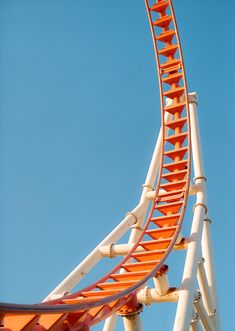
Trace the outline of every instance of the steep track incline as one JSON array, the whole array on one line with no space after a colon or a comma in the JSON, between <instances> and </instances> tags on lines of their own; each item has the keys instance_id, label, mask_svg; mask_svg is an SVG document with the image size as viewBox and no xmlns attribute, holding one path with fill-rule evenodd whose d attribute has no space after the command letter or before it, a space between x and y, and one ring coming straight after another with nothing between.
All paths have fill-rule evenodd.
<instances>
[{"instance_id":1,"label":"steep track incline","mask_svg":"<svg viewBox=\"0 0 235 331\"><path fill-rule=\"evenodd\" d=\"M176 22L171 0L164 0L153 2L145 0L148 15L152 34L158 71L161 104L162 132L162 154L158 180L155 190L156 194L148 217L143 230L138 240L130 251L117 266L101 279L82 290L55 300L33 305L8 304L4 303L0 304L0 311L2 323L2 331L9 329L13 331L75 330L88 330L90 325L94 325L117 311L124 312L122 307L133 312L138 312L141 308L136 299L136 294L144 284L158 272L175 244L180 232L187 201L190 178L190 132L188 104L188 93L186 83L183 60ZM169 121L165 122L165 112L172 114ZM141 246L142 251L138 251Z\"/></svg>"}]
</instances>

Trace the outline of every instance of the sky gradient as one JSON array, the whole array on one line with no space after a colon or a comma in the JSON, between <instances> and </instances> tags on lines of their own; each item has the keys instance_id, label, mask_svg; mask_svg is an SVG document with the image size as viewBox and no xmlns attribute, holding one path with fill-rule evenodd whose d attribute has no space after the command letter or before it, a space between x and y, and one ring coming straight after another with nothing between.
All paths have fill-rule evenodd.
<instances>
[{"instance_id":1,"label":"sky gradient","mask_svg":"<svg viewBox=\"0 0 235 331\"><path fill-rule=\"evenodd\" d=\"M159 96L155 62L150 31L143 0L98 0L82 1L42 0L28 1L1 0L0 5L0 191L1 238L0 251L1 256L0 301L31 303L40 301L116 226L126 213L137 204L160 126ZM226 4L216 1L175 0L174 4L182 45L189 91L198 93L200 128L208 195L210 216L213 221L212 229L218 293L223 330L232 330L233 320L234 243L233 235L235 231L233 216L235 189L234 168L234 131L235 109L233 80L234 68L234 22L235 6L233 0L227 0ZM173 308L157 306L145 310L145 324L149 330L170 330L172 323L170 312ZM169 308L168 321L163 321L160 315ZM156 314L156 326L149 316L149 310Z\"/></svg>"}]
</instances>

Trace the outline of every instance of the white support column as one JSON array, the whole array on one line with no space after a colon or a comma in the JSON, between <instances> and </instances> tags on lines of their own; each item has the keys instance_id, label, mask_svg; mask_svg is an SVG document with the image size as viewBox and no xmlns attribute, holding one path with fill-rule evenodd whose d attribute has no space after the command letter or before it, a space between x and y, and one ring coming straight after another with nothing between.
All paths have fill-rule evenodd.
<instances>
[{"instance_id":1,"label":"white support column","mask_svg":"<svg viewBox=\"0 0 235 331\"><path fill-rule=\"evenodd\" d=\"M180 292L173 331L184 331L189 329L192 314L193 304L194 289L199 258L201 249L201 242L204 219L206 211L204 188L204 181L199 174L201 174L203 169L199 138L198 133L194 126L196 125L194 121L191 121L191 137L194 171L196 178L197 176L195 183L201 183L201 190L197 190L197 199L194 208L194 213L193 220L186 258L181 288L183 289ZM189 105L190 117L191 119L191 114L196 106L196 93L189 95Z\"/></svg>"},{"instance_id":2,"label":"white support column","mask_svg":"<svg viewBox=\"0 0 235 331\"><path fill-rule=\"evenodd\" d=\"M211 234L211 221L206 217L205 219L202 236L202 253L205 260L204 264L205 270L206 275L214 308L216 308L216 319L219 327L220 324L217 298L215 276L214 272L212 247ZM197 112L197 97L196 93L189 94L190 110L191 130L192 140L192 144L194 160L195 184L206 180L204 174L204 170L203 166L200 139L198 119Z\"/></svg>"},{"instance_id":3,"label":"white support column","mask_svg":"<svg viewBox=\"0 0 235 331\"><path fill-rule=\"evenodd\" d=\"M213 305L216 310L216 312L215 317L218 324L218 328L220 329L220 322L218 305L216 289L215 274L214 275L213 259L212 246L210 226L211 226L211 222L210 220L206 218L204 222L204 225L202 237L202 251L205 261L204 266L205 264L205 270L207 278L207 280L211 295L213 303Z\"/></svg>"},{"instance_id":4,"label":"white support column","mask_svg":"<svg viewBox=\"0 0 235 331\"><path fill-rule=\"evenodd\" d=\"M138 314L133 314L135 315L123 316L123 321L125 329L125 331L142 331L142 328L140 320L140 315Z\"/></svg>"},{"instance_id":5,"label":"white support column","mask_svg":"<svg viewBox=\"0 0 235 331\"><path fill-rule=\"evenodd\" d=\"M118 317L116 313L112 315L106 319L104 324L103 331L113 331L115 328L116 323L117 319L117 317Z\"/></svg>"},{"instance_id":6,"label":"white support column","mask_svg":"<svg viewBox=\"0 0 235 331\"><path fill-rule=\"evenodd\" d=\"M211 319L211 316L209 316L201 300L201 294L199 291L198 294L195 299L194 302L194 304L195 308L199 315L200 319L205 331L218 331L217 324L216 326L215 320Z\"/></svg>"},{"instance_id":7,"label":"white support column","mask_svg":"<svg viewBox=\"0 0 235 331\"><path fill-rule=\"evenodd\" d=\"M212 260L211 254L212 248L210 244L210 240L209 235L205 236L205 227L204 223L205 214L207 214L205 183L206 179L204 175L202 159L196 110L197 104L196 93L189 94L189 107L191 123L191 130L192 150L195 179L194 177L195 186L199 184L201 188L197 191L197 201L195 206L194 215L191 233L191 237L194 238L189 244L185 264L182 286L182 291L180 292L179 301L177 309L174 327L174 331L183 331L188 330L190 321L190 313L192 305L193 294L193 290L199 257L200 249L200 243L202 240L203 252L203 257L208 260L207 268L205 265L206 276L211 275L211 282L213 285L213 290L212 297L215 297L214 282ZM217 330L217 326L213 322L205 311L204 306L199 303L196 303L198 309L204 320L204 327L208 327L208 330Z\"/></svg>"},{"instance_id":8,"label":"white support column","mask_svg":"<svg viewBox=\"0 0 235 331\"><path fill-rule=\"evenodd\" d=\"M204 263L205 261L203 257L199 262L198 267L197 277L200 291L202 295L202 300L206 310L209 315L211 315L215 313L215 309L214 302L213 302L210 290L208 283L208 281L205 270L204 265Z\"/></svg>"},{"instance_id":9,"label":"white support column","mask_svg":"<svg viewBox=\"0 0 235 331\"><path fill-rule=\"evenodd\" d=\"M201 329L200 330L199 319L199 314L196 312L194 306L193 308L193 312L190 326L189 331L200 331Z\"/></svg>"},{"instance_id":10,"label":"white support column","mask_svg":"<svg viewBox=\"0 0 235 331\"><path fill-rule=\"evenodd\" d=\"M168 270L168 266L167 265L163 265L161 268L153 278L153 280L156 292L161 296L167 295L166 294L170 288L169 280L168 279L167 274Z\"/></svg>"},{"instance_id":11,"label":"white support column","mask_svg":"<svg viewBox=\"0 0 235 331\"><path fill-rule=\"evenodd\" d=\"M194 323L191 322L189 331L200 331L201 330L199 324L199 322L198 321L192 322Z\"/></svg>"},{"instance_id":12,"label":"white support column","mask_svg":"<svg viewBox=\"0 0 235 331\"><path fill-rule=\"evenodd\" d=\"M201 253L201 238L205 212L204 203L204 196L203 192L197 192L197 202L194 208L194 214L191 232L188 247L186 258L185 265L179 298L173 331L185 331L189 329L191 320L193 304L195 282L199 258Z\"/></svg>"}]
</instances>

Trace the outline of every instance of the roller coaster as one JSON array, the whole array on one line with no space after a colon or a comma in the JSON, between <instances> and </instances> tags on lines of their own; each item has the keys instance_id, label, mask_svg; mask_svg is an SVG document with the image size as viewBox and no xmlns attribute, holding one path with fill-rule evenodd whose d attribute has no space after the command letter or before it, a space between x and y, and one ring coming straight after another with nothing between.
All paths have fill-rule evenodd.
<instances>
[{"instance_id":1,"label":"roller coaster","mask_svg":"<svg viewBox=\"0 0 235 331\"><path fill-rule=\"evenodd\" d=\"M153 303L178 302L172 331L202 330L219 331L220 325L213 267L210 227L211 221L208 216L208 209L206 197L206 180L203 169L197 115L197 93L188 93L182 51L173 6L171 0L145 1L146 8L151 31L158 72L162 125L138 205L132 211L128 212L122 222L39 304L20 304L0 303L1 331L89 331L92 326L105 320L103 331L111 331L115 329L115 320L117 315L122 316L125 331L141 331L141 310L150 308ZM167 259L173 250L187 250L181 284L177 287L170 287L167 275L168 270ZM74 288L84 276L90 272L94 266L104 259L115 259L118 255L122 257L108 273L90 285L73 293ZM183 237L184 217L189 196L195 197L190 233L188 237ZM127 243L117 243L129 231L130 235ZM194 178L191 182L191 154L193 161ZM153 289L148 285L150 280L154 283Z\"/></svg>"}]
</instances>

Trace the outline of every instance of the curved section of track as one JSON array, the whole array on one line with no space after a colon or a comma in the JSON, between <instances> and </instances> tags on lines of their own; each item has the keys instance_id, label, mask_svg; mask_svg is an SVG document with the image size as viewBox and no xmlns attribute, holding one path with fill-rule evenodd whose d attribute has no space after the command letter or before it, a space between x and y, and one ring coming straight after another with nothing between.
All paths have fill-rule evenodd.
<instances>
[{"instance_id":1,"label":"curved section of track","mask_svg":"<svg viewBox=\"0 0 235 331\"><path fill-rule=\"evenodd\" d=\"M176 242L180 232L187 201L190 178L190 132L188 104L188 96L181 48L173 8L170 0L161 0L153 3L145 0L148 15L152 34L158 71L161 103L162 125L162 154L158 180L155 190L156 194L142 233L130 252L113 270L93 284L77 292L55 300L33 305L8 304L4 303L0 304L0 314L3 325L2 329L9 329L13 331L76 330L84 330L106 318L123 307L131 307L132 312L138 312L141 308L136 301L136 294L145 283L159 271ZM165 112L171 113L171 119L165 122Z\"/></svg>"}]
</instances>

